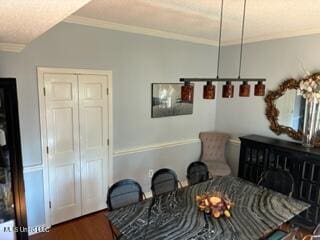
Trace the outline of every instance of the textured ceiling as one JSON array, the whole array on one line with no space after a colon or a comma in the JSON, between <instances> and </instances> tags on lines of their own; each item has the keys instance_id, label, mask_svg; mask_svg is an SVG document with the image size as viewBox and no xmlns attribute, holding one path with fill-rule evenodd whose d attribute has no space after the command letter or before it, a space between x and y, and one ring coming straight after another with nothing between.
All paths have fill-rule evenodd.
<instances>
[{"instance_id":1,"label":"textured ceiling","mask_svg":"<svg viewBox=\"0 0 320 240\"><path fill-rule=\"evenodd\" d=\"M90 0L0 0L0 43L8 43L25 44L31 41L71 14L89 19L93 19L152 30L160 31L203 40L216 42L218 38L220 0ZM320 0L247 0L247 16L245 36L245 41L249 42L308 34L320 33L320 23L319 19L320 5ZM224 44L238 43L240 34L243 0L225 0L225 5L222 40Z\"/></svg>"},{"instance_id":2,"label":"textured ceiling","mask_svg":"<svg viewBox=\"0 0 320 240\"><path fill-rule=\"evenodd\" d=\"M71 14L73 13L90 1L91 0L0 0L0 42L5 43L10 43L25 44L31 41Z\"/></svg>"},{"instance_id":3,"label":"textured ceiling","mask_svg":"<svg viewBox=\"0 0 320 240\"><path fill-rule=\"evenodd\" d=\"M218 40L219 13L220 4L220 0L92 0L91 2L79 10L74 15L128 25L153 29L216 41ZM320 5L320 0L247 0L247 16L245 36L246 41L255 41L276 38L286 36L292 36L320 32L320 23L319 19ZM240 30L243 4L243 0L225 0L225 7L223 27L223 42L228 43L238 42L240 36Z\"/></svg>"}]
</instances>

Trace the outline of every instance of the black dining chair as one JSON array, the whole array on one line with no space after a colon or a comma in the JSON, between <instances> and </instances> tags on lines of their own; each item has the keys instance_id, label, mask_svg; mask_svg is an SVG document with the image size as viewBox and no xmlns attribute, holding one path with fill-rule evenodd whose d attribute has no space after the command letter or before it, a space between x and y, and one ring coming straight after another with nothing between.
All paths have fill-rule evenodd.
<instances>
[{"instance_id":1,"label":"black dining chair","mask_svg":"<svg viewBox=\"0 0 320 240\"><path fill-rule=\"evenodd\" d=\"M124 207L128 205L136 203L143 200L144 198L144 194L140 185L140 184L135 181L131 179L125 179L119 181L115 183L109 188L107 196L107 203L108 207L111 211L118 208Z\"/></svg>"},{"instance_id":2,"label":"black dining chair","mask_svg":"<svg viewBox=\"0 0 320 240\"><path fill-rule=\"evenodd\" d=\"M169 192L174 191L178 189L178 185L179 183L182 188L182 186L178 179L176 174L173 170L165 168L161 169L160 169L154 173L154 174L151 181L151 189L154 197L155 196Z\"/></svg>"},{"instance_id":3,"label":"black dining chair","mask_svg":"<svg viewBox=\"0 0 320 240\"><path fill-rule=\"evenodd\" d=\"M209 178L209 172L208 167L204 162L196 161L197 162L193 162L188 166L187 171L187 176L188 184L190 185L194 185L208 180Z\"/></svg>"},{"instance_id":4,"label":"black dining chair","mask_svg":"<svg viewBox=\"0 0 320 240\"><path fill-rule=\"evenodd\" d=\"M139 183L131 179L125 179L119 181L115 183L108 189L107 198L107 204L110 211L136 203L142 201L145 197L145 196ZM110 221L108 221L112 234L112 239L116 239L119 237L118 235L113 228L113 227Z\"/></svg>"},{"instance_id":5,"label":"black dining chair","mask_svg":"<svg viewBox=\"0 0 320 240\"><path fill-rule=\"evenodd\" d=\"M293 193L294 189L294 181L293 177L289 172L279 169L270 169L262 173L261 177L258 183L258 185L262 186L281 193L291 197Z\"/></svg>"}]
</instances>

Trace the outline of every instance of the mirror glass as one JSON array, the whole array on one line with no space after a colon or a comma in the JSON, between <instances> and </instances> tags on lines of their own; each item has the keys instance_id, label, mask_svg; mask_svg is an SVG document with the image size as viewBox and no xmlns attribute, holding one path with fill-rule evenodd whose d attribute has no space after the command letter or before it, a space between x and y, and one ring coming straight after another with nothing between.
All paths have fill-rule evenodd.
<instances>
[{"instance_id":1,"label":"mirror glass","mask_svg":"<svg viewBox=\"0 0 320 240\"><path fill-rule=\"evenodd\" d=\"M298 95L297 94L297 90L295 89L288 89L284 94L284 95L277 99L275 102L276 107L279 111L279 115L278 120L279 124L285 126L290 127L295 130L298 131L302 131L303 129L304 114L305 108L305 100L302 96Z\"/></svg>"}]
</instances>

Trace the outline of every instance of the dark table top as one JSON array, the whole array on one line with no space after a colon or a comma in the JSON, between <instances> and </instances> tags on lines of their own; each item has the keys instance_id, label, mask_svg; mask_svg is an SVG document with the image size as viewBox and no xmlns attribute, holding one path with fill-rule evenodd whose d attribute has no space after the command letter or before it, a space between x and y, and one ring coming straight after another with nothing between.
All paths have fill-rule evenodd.
<instances>
[{"instance_id":1,"label":"dark table top","mask_svg":"<svg viewBox=\"0 0 320 240\"><path fill-rule=\"evenodd\" d=\"M106 215L121 234L120 239L133 240L137 239L160 240L172 240L176 239L189 240L221 239L226 240L257 240L271 232L297 215L308 208L308 204L275 192L259 187L254 184L235 177L228 176L224 177L215 177L209 181L181 189L175 192L167 194L119 209L110 212ZM197 195L212 191L218 191L228 196L233 201L235 205L231 210L232 217L228 218L224 217L217 219L211 217L198 210L195 199ZM150 214L149 221L148 225L148 213ZM151 212L149 210L152 202Z\"/></svg>"}]
</instances>

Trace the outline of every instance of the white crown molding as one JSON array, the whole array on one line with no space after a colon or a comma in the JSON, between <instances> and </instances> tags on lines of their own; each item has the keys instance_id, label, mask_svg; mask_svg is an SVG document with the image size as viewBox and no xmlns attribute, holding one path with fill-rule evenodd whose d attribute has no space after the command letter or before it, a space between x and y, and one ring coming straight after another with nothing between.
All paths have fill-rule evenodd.
<instances>
[{"instance_id":1,"label":"white crown molding","mask_svg":"<svg viewBox=\"0 0 320 240\"><path fill-rule=\"evenodd\" d=\"M133 154L137 153L150 151L157 150L165 148L170 148L189 144L200 143L200 140L198 139L186 139L182 140L176 141L161 143L149 145L146 145L142 146L119 150L114 151L114 157L118 157L126 155Z\"/></svg>"},{"instance_id":2,"label":"white crown molding","mask_svg":"<svg viewBox=\"0 0 320 240\"><path fill-rule=\"evenodd\" d=\"M148 28L139 27L135 26L122 24L100 20L92 18L83 17L75 15L72 15L64 20L64 22L77 24L95 27L114 30L139 34L157 37L177 40L189 42L206 45L218 46L218 41L216 41L204 38L188 36L186 35L169 32ZM267 35L257 36L258 37L245 38L244 42L245 44L264 41L281 39L286 38L296 37L308 35L318 34L320 33L320 29L308 29L306 30L287 32L275 33ZM240 39L235 40L223 40L221 45L224 46L236 45L240 44Z\"/></svg>"},{"instance_id":3,"label":"white crown molding","mask_svg":"<svg viewBox=\"0 0 320 240\"><path fill-rule=\"evenodd\" d=\"M259 42L275 40L283 39L288 38L298 37L302 36L311 35L320 34L320 29L308 29L306 30L296 31L277 33L267 35L263 35L249 38L247 38L244 40L244 44ZM232 40L228 41L224 41L223 46L239 45L240 44L240 40Z\"/></svg>"},{"instance_id":4,"label":"white crown molding","mask_svg":"<svg viewBox=\"0 0 320 240\"><path fill-rule=\"evenodd\" d=\"M195 37L169 32L148 28L139 27L111 22L89 18L73 15L72 15L62 21L69 23L101 28L120 31L133 33L150 36L183 41L188 42L199 44L214 46L218 46L218 42L211 40L203 38ZM266 41L282 39L302 36L309 35L320 34L320 29L307 29L307 30L287 32L278 33L248 38L244 40L244 44ZM6 43L0 42L0 51L9 52L19 53L25 48L26 44ZM227 46L236 45L240 44L239 38L238 40L223 40L222 46Z\"/></svg>"},{"instance_id":5,"label":"white crown molding","mask_svg":"<svg viewBox=\"0 0 320 240\"><path fill-rule=\"evenodd\" d=\"M64 20L64 22L77 24L95 27L114 30L133 33L163 38L167 39L171 39L200 44L206 45L217 46L219 42L203 38L194 37L180 34L173 33L159 30L148 28L134 26L99 20L91 18L84 17L72 15Z\"/></svg>"},{"instance_id":6,"label":"white crown molding","mask_svg":"<svg viewBox=\"0 0 320 240\"><path fill-rule=\"evenodd\" d=\"M10 43L1 43L0 41L0 51L10 52L14 52L18 53L22 51L25 47L27 45L22 44Z\"/></svg>"}]
</instances>

